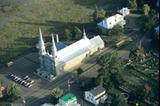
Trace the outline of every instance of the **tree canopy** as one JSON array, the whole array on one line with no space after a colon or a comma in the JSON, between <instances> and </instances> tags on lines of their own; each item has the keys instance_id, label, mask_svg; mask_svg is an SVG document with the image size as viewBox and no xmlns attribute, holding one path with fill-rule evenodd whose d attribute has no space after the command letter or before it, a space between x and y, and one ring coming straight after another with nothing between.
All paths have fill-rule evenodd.
<instances>
[{"instance_id":1,"label":"tree canopy","mask_svg":"<svg viewBox=\"0 0 160 106\"><path fill-rule=\"evenodd\" d=\"M108 31L108 35L113 36L113 35L118 36L124 35L124 29L119 25L114 26L111 30L110 28Z\"/></svg>"},{"instance_id":2,"label":"tree canopy","mask_svg":"<svg viewBox=\"0 0 160 106\"><path fill-rule=\"evenodd\" d=\"M114 53L107 53L97 59L97 63L103 66L105 69L106 70L112 73L118 72L124 69L124 62L122 58L120 58L116 52L112 52Z\"/></svg>"},{"instance_id":3,"label":"tree canopy","mask_svg":"<svg viewBox=\"0 0 160 106\"><path fill-rule=\"evenodd\" d=\"M62 89L58 88L54 88L51 93L52 96L56 98L60 98L63 94L64 93Z\"/></svg>"},{"instance_id":4,"label":"tree canopy","mask_svg":"<svg viewBox=\"0 0 160 106\"><path fill-rule=\"evenodd\" d=\"M112 96L114 97L114 98L112 102L111 106L128 106L127 101L124 95L123 95L119 93Z\"/></svg>"},{"instance_id":5,"label":"tree canopy","mask_svg":"<svg viewBox=\"0 0 160 106\"><path fill-rule=\"evenodd\" d=\"M137 4L136 0L128 0L128 7L131 9L137 9Z\"/></svg>"},{"instance_id":6,"label":"tree canopy","mask_svg":"<svg viewBox=\"0 0 160 106\"><path fill-rule=\"evenodd\" d=\"M106 15L106 14L105 10L101 9L100 9L96 6L95 5L95 10L93 14L93 19L95 22L96 23L97 23L103 19Z\"/></svg>"},{"instance_id":7,"label":"tree canopy","mask_svg":"<svg viewBox=\"0 0 160 106\"><path fill-rule=\"evenodd\" d=\"M11 84L7 86L6 95L8 97L17 97L19 94L20 89L19 86L18 86L15 84Z\"/></svg>"},{"instance_id":8,"label":"tree canopy","mask_svg":"<svg viewBox=\"0 0 160 106\"><path fill-rule=\"evenodd\" d=\"M129 56L131 60L138 61L139 61L145 58L144 48L142 46L135 44L137 45L135 45L131 48Z\"/></svg>"},{"instance_id":9,"label":"tree canopy","mask_svg":"<svg viewBox=\"0 0 160 106\"><path fill-rule=\"evenodd\" d=\"M97 63L101 65L104 68L102 68L98 71L99 75L97 79L97 82L103 84L103 86L107 89L109 89L113 87L117 87L121 84L123 83L123 79L121 75L119 73L123 70L125 66L124 62L122 58L118 57L117 53L113 52L115 53L108 53L100 57L97 61Z\"/></svg>"},{"instance_id":10,"label":"tree canopy","mask_svg":"<svg viewBox=\"0 0 160 106\"><path fill-rule=\"evenodd\" d=\"M150 6L148 4L144 4L143 7L143 11L144 15L149 15L150 10Z\"/></svg>"}]
</instances>

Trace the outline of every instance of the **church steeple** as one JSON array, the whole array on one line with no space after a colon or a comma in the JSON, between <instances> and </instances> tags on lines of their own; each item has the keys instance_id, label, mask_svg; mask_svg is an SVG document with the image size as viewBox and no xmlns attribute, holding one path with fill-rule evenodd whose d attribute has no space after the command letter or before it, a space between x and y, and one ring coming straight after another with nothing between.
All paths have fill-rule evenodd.
<instances>
[{"instance_id":1,"label":"church steeple","mask_svg":"<svg viewBox=\"0 0 160 106\"><path fill-rule=\"evenodd\" d=\"M39 50L40 54L44 55L42 54L46 54L45 45L44 41L43 40L41 29L39 28L40 37L39 42L39 48L40 52Z\"/></svg>"},{"instance_id":2,"label":"church steeple","mask_svg":"<svg viewBox=\"0 0 160 106\"><path fill-rule=\"evenodd\" d=\"M59 37L57 33L56 35L56 41L58 44L59 41Z\"/></svg>"},{"instance_id":3,"label":"church steeple","mask_svg":"<svg viewBox=\"0 0 160 106\"><path fill-rule=\"evenodd\" d=\"M87 40L88 39L86 35L85 29L83 27L83 39Z\"/></svg>"},{"instance_id":4,"label":"church steeple","mask_svg":"<svg viewBox=\"0 0 160 106\"><path fill-rule=\"evenodd\" d=\"M57 49L55 44L54 35L52 33L52 53L53 57L56 57Z\"/></svg>"}]
</instances>

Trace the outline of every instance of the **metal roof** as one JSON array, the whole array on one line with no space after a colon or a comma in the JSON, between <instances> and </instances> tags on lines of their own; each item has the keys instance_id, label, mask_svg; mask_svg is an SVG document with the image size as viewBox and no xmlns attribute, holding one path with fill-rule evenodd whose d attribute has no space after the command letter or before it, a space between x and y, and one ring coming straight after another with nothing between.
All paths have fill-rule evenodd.
<instances>
[{"instance_id":1,"label":"metal roof","mask_svg":"<svg viewBox=\"0 0 160 106\"><path fill-rule=\"evenodd\" d=\"M57 45L56 46L57 50L60 50L66 47L67 47L64 43L60 42L59 42L55 44Z\"/></svg>"},{"instance_id":2,"label":"metal roof","mask_svg":"<svg viewBox=\"0 0 160 106\"><path fill-rule=\"evenodd\" d=\"M114 26L115 25L119 23L120 21L124 20L124 17L122 15L118 14L114 15L108 18L106 18L96 25L100 26L98 27L106 28L110 28L110 26ZM112 25L110 25L110 24L111 24Z\"/></svg>"},{"instance_id":3,"label":"metal roof","mask_svg":"<svg viewBox=\"0 0 160 106\"><path fill-rule=\"evenodd\" d=\"M105 88L104 89L101 85L99 86L98 86L91 90L89 91L95 96L96 96L105 91L106 91Z\"/></svg>"},{"instance_id":4,"label":"metal roof","mask_svg":"<svg viewBox=\"0 0 160 106\"><path fill-rule=\"evenodd\" d=\"M66 103L67 103L73 100L76 100L76 96L72 93L68 93L68 94L60 98L62 100Z\"/></svg>"},{"instance_id":5,"label":"metal roof","mask_svg":"<svg viewBox=\"0 0 160 106\"><path fill-rule=\"evenodd\" d=\"M81 55L82 54L89 52L89 49L96 47L97 47L101 44L105 44L104 43L100 36L96 36L96 37L91 38L93 39L81 39L78 41L70 45L65 47L66 48L60 49L57 53L57 58L58 58L60 63L64 63L69 61L74 58Z\"/></svg>"}]
</instances>

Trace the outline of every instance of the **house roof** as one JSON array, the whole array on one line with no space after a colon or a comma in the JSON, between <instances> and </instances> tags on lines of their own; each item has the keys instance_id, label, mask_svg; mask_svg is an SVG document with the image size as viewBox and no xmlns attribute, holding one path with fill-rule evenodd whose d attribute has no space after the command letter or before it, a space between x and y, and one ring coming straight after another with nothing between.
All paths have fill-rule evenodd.
<instances>
[{"instance_id":1,"label":"house roof","mask_svg":"<svg viewBox=\"0 0 160 106\"><path fill-rule=\"evenodd\" d=\"M114 15L108 18L106 18L99 23L97 25L103 28L109 28L109 24L112 24L113 27L115 25L124 19L125 18L121 15L119 14L115 14L117 15Z\"/></svg>"},{"instance_id":2,"label":"house roof","mask_svg":"<svg viewBox=\"0 0 160 106\"><path fill-rule=\"evenodd\" d=\"M101 85L99 86L98 86L91 90L89 91L95 96L97 96L101 93L105 91L106 91L105 88L104 89Z\"/></svg>"},{"instance_id":3,"label":"house roof","mask_svg":"<svg viewBox=\"0 0 160 106\"><path fill-rule=\"evenodd\" d=\"M76 96L72 93L68 93L68 94L60 98L62 100L66 103L68 103L68 102L76 99Z\"/></svg>"}]
</instances>

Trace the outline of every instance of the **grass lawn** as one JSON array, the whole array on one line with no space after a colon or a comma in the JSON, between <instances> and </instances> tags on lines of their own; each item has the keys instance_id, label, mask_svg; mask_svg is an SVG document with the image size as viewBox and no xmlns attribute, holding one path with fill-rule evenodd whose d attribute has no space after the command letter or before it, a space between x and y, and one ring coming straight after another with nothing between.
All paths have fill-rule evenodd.
<instances>
[{"instance_id":1,"label":"grass lawn","mask_svg":"<svg viewBox=\"0 0 160 106\"><path fill-rule=\"evenodd\" d=\"M16 57L25 53L28 53L32 51L28 48L33 48L38 40L38 27L41 27L43 33L45 37L45 41L49 41L49 37L51 32L60 34L62 37L64 28L68 28L72 29L74 27L72 26L77 26L81 29L84 27L89 29L89 28L94 26L92 26L92 16L91 16L94 10L95 4L99 7L107 10L116 10L124 5L124 3L120 3L125 0L100 0L102 1L94 0L80 0L82 1L76 0L0 0L0 62L5 62Z\"/></svg>"}]
</instances>

